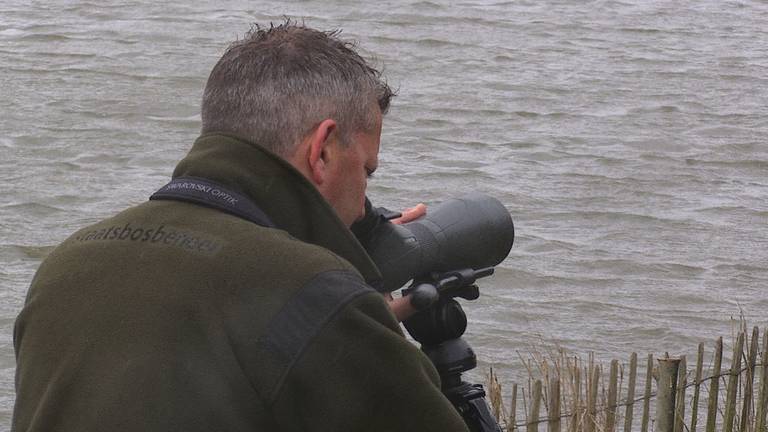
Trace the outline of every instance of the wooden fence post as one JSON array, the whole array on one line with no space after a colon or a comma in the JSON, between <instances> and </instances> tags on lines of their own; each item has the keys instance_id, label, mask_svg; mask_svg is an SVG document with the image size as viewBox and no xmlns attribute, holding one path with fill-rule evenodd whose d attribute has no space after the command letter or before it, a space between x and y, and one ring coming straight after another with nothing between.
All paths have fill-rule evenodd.
<instances>
[{"instance_id":1,"label":"wooden fence post","mask_svg":"<svg viewBox=\"0 0 768 432\"><path fill-rule=\"evenodd\" d=\"M698 347L698 353L697 358L695 379L694 394L692 404L692 410L690 432L695 432L696 430L698 419L698 410L703 364L704 348L704 344L700 343Z\"/></svg>"},{"instance_id":2,"label":"wooden fence post","mask_svg":"<svg viewBox=\"0 0 768 432\"><path fill-rule=\"evenodd\" d=\"M656 417L656 431L661 432L673 432L674 428L675 412L675 400L677 381L677 376L680 359L667 357L658 359L658 375Z\"/></svg>"},{"instance_id":3,"label":"wooden fence post","mask_svg":"<svg viewBox=\"0 0 768 432\"><path fill-rule=\"evenodd\" d=\"M653 377L653 369L654 365L653 360L653 355L649 353L648 357L646 378L644 396L643 414L641 432L648 432L649 418L650 399L651 395L651 389Z\"/></svg>"},{"instance_id":4,"label":"wooden fence post","mask_svg":"<svg viewBox=\"0 0 768 432\"><path fill-rule=\"evenodd\" d=\"M756 432L764 432L768 431L768 424L766 424L766 414L768 410L768 328L765 328L763 338L763 348L761 360L761 381L757 407L756 412Z\"/></svg>"},{"instance_id":5,"label":"wooden fence post","mask_svg":"<svg viewBox=\"0 0 768 432\"><path fill-rule=\"evenodd\" d=\"M549 405L548 418L549 416L548 429L549 432L561 432L560 405L560 377L555 373L550 379L549 386Z\"/></svg>"},{"instance_id":6,"label":"wooden fence post","mask_svg":"<svg viewBox=\"0 0 768 432\"><path fill-rule=\"evenodd\" d=\"M625 420L624 427L624 432L631 432L632 426L633 414L634 398L636 381L637 367L637 353L633 352L630 358L630 365L629 378L626 402Z\"/></svg>"},{"instance_id":7,"label":"wooden fence post","mask_svg":"<svg viewBox=\"0 0 768 432\"><path fill-rule=\"evenodd\" d=\"M507 426L507 432L514 432L516 428L516 420L517 398L517 391L518 385L513 383L509 418Z\"/></svg>"},{"instance_id":8,"label":"wooden fence post","mask_svg":"<svg viewBox=\"0 0 768 432\"><path fill-rule=\"evenodd\" d=\"M731 432L733 431L736 408L736 401L741 364L741 360L744 342L745 334L741 331L738 335L737 341L734 347L732 363L729 373L729 381L727 389L725 413L724 416L724 432Z\"/></svg>"},{"instance_id":9,"label":"wooden fence post","mask_svg":"<svg viewBox=\"0 0 768 432\"><path fill-rule=\"evenodd\" d=\"M585 432L594 432L597 428L597 409L596 407L598 391L598 387L600 372L600 367L596 364L593 369L589 383L587 402L587 411L585 415Z\"/></svg>"},{"instance_id":10,"label":"wooden fence post","mask_svg":"<svg viewBox=\"0 0 768 432\"><path fill-rule=\"evenodd\" d=\"M746 374L744 384L743 403L740 422L740 431L746 432L752 412L753 384L754 372L756 361L759 338L759 328L754 326L747 361Z\"/></svg>"},{"instance_id":11,"label":"wooden fence post","mask_svg":"<svg viewBox=\"0 0 768 432\"><path fill-rule=\"evenodd\" d=\"M528 417L527 422L527 432L537 432L538 430L539 413L542 395L542 384L541 380L536 380L534 384L533 390L533 394L531 398L531 411Z\"/></svg>"},{"instance_id":12,"label":"wooden fence post","mask_svg":"<svg viewBox=\"0 0 768 432\"><path fill-rule=\"evenodd\" d=\"M681 356L678 372L677 381L675 415L674 430L676 432L684 432L685 404L686 400L685 399L687 380L687 364L685 356Z\"/></svg>"},{"instance_id":13,"label":"wooden fence post","mask_svg":"<svg viewBox=\"0 0 768 432\"><path fill-rule=\"evenodd\" d=\"M716 344L714 358L714 365L712 375L710 382L708 397L708 407L706 432L715 432L717 412L717 402L718 398L723 346L722 337L717 339Z\"/></svg>"},{"instance_id":14,"label":"wooden fence post","mask_svg":"<svg viewBox=\"0 0 768 432\"><path fill-rule=\"evenodd\" d=\"M615 424L617 408L617 400L618 364L618 360L612 360L611 364L609 380L609 387L607 405L606 420L604 430L607 432L615 432Z\"/></svg>"},{"instance_id":15,"label":"wooden fence post","mask_svg":"<svg viewBox=\"0 0 768 432\"><path fill-rule=\"evenodd\" d=\"M581 372L577 361L575 361L573 369L574 373L573 377L574 381L574 392L575 392L572 405L572 415L570 427L570 432L577 432L579 429L579 425L581 416L580 414L582 409L581 406Z\"/></svg>"}]
</instances>

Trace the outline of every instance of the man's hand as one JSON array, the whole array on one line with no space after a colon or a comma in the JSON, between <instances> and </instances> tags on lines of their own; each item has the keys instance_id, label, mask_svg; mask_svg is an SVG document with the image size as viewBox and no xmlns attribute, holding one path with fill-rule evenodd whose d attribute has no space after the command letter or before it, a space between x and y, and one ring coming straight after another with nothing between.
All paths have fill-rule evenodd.
<instances>
[{"instance_id":1,"label":"man's hand","mask_svg":"<svg viewBox=\"0 0 768 432\"><path fill-rule=\"evenodd\" d=\"M398 322L401 322L407 319L418 311L411 305L410 296L406 296L397 298L393 298L392 293L383 293L384 297Z\"/></svg>"},{"instance_id":2,"label":"man's hand","mask_svg":"<svg viewBox=\"0 0 768 432\"><path fill-rule=\"evenodd\" d=\"M408 296L401 297L396 299L392 297L391 293L386 293L384 296L396 318L399 322L403 321L418 312L410 303L410 297ZM395 224L402 224L410 222L424 216L427 211L426 204L420 203L413 207L403 210L401 217L389 221Z\"/></svg>"},{"instance_id":3,"label":"man's hand","mask_svg":"<svg viewBox=\"0 0 768 432\"><path fill-rule=\"evenodd\" d=\"M402 224L410 222L419 218L425 215L427 211L426 204L420 203L415 206L404 210L403 210L400 217L391 220L392 223L397 224Z\"/></svg>"}]
</instances>

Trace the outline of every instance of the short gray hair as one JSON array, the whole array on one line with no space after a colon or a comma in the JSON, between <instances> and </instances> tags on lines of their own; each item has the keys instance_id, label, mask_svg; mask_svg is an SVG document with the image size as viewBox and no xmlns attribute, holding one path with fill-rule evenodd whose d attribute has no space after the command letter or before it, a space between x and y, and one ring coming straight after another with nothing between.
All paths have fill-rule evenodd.
<instances>
[{"instance_id":1,"label":"short gray hair","mask_svg":"<svg viewBox=\"0 0 768 432\"><path fill-rule=\"evenodd\" d=\"M229 133L258 144L283 157L292 155L299 141L323 120L329 118L336 120L343 144L347 145L350 134L363 131L370 132L376 125L376 108L385 114L394 93L382 78L380 73L355 52L355 43L340 40L338 31L322 32L288 20L283 24L266 28L254 25L243 39L232 43L213 69L208 79L202 101L202 133L217 132Z\"/></svg>"}]
</instances>

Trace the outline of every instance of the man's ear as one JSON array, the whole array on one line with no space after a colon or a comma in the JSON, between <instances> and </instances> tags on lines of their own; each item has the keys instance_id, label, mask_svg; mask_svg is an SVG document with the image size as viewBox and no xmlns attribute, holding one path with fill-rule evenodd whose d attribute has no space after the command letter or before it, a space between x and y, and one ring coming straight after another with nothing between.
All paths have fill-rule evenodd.
<instances>
[{"instance_id":1,"label":"man's ear","mask_svg":"<svg viewBox=\"0 0 768 432\"><path fill-rule=\"evenodd\" d=\"M334 150L332 145L336 139L336 131L337 125L335 121L331 119L326 119L321 122L312 132L308 137L309 142L308 145L308 162L310 179L317 185L322 185L325 181L329 160Z\"/></svg>"}]
</instances>

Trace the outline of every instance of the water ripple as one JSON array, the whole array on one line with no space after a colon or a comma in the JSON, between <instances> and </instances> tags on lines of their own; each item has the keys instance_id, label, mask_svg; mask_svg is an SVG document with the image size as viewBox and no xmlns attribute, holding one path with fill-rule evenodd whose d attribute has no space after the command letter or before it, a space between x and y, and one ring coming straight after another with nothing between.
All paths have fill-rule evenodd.
<instances>
[{"instance_id":1,"label":"water ripple","mask_svg":"<svg viewBox=\"0 0 768 432\"><path fill-rule=\"evenodd\" d=\"M5 194L0 202L0 286L0 321L7 334L39 260L73 231L143 199L164 181L198 134L200 93L210 68L228 44L252 22L281 21L284 15L303 18L312 26L339 28L383 64L386 78L401 90L384 122L380 173L368 188L374 202L398 209L422 200L430 204L477 190L498 197L512 213L518 234L510 257L498 267L495 276L480 281L483 297L465 305L472 320L468 333L482 361L499 362L511 375L521 370L516 351L555 343L582 352L594 349L599 357L627 357L627 352L692 352L699 341L728 335L731 317L745 311L752 325L765 326L768 249L768 158L764 136L768 136L766 22L768 6L760 2L725 3L707 0L681 7L673 3L607 0L597 8L573 2L474 0L452 4L430 0L411 3L387 0L359 7L349 2L237 2L223 6L205 2L50 2L41 8L22 0L5 0L0 7L0 85L5 103L0 127L0 174ZM4 345L0 360L0 423L9 421L13 351Z\"/></svg>"}]
</instances>

